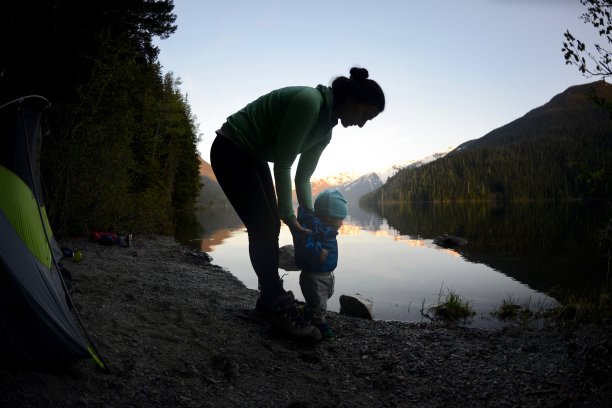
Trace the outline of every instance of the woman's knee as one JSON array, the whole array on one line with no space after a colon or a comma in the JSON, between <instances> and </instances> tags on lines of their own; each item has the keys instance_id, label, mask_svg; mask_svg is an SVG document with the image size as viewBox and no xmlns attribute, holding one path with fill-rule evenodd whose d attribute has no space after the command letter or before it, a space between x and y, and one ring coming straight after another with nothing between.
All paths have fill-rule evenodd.
<instances>
[{"instance_id":1,"label":"woman's knee","mask_svg":"<svg viewBox=\"0 0 612 408\"><path fill-rule=\"evenodd\" d=\"M261 239L273 239L277 241L280 234L280 220L269 217L266 218L262 217L252 217L256 219L250 221L246 227L249 238L254 237L258 237Z\"/></svg>"}]
</instances>

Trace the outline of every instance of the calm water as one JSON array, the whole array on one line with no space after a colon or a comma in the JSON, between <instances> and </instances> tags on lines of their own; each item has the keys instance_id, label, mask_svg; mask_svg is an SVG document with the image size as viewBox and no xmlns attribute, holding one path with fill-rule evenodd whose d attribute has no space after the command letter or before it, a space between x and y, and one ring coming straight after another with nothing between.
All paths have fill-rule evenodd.
<instances>
[{"instance_id":1,"label":"calm water","mask_svg":"<svg viewBox=\"0 0 612 408\"><path fill-rule=\"evenodd\" d=\"M521 305L528 304L533 311L544 305L551 304L570 293L583 294L596 287L606 278L607 260L600 245L602 232L611 214L607 204L569 205L535 204L498 207L471 205L431 205L385 208L384 216L353 206L339 236L339 264L336 270L336 291L329 303L329 310L338 311L340 294L357 294L372 300L376 319L426 322L419 310L436 304L451 290L470 302L477 314L470 324L480 327L492 327L500 324L489 314L504 300L512 300ZM209 253L214 263L228 269L249 288L257 289L257 280L249 261L247 236L243 225L231 208L197 212L196 221L185 224L176 231L178 241L193 248ZM455 251L433 245L433 238L445 233L466 238L470 244ZM286 272L281 269L286 289L292 290L298 299L302 299L298 282L298 272ZM280 237L280 246L292 243L290 231L284 226Z\"/></svg>"}]
</instances>

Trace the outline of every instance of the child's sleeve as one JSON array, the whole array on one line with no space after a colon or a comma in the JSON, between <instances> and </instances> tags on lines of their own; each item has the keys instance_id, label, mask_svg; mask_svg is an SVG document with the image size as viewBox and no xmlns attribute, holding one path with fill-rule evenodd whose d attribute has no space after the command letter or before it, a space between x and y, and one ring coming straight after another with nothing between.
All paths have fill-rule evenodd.
<instances>
[{"instance_id":1,"label":"child's sleeve","mask_svg":"<svg viewBox=\"0 0 612 408\"><path fill-rule=\"evenodd\" d=\"M294 242L296 263L299 268L314 271L318 270L321 267L320 260L321 249L323 248L319 229L316 222L305 222L304 217L301 217L303 209L303 207L298 209L298 220L303 227L312 231L312 233L305 235L294 236Z\"/></svg>"},{"instance_id":2,"label":"child's sleeve","mask_svg":"<svg viewBox=\"0 0 612 408\"><path fill-rule=\"evenodd\" d=\"M320 256L322 247L322 243L318 236L313 233L305 236L304 239L304 254L310 264L315 265L320 265Z\"/></svg>"}]
</instances>

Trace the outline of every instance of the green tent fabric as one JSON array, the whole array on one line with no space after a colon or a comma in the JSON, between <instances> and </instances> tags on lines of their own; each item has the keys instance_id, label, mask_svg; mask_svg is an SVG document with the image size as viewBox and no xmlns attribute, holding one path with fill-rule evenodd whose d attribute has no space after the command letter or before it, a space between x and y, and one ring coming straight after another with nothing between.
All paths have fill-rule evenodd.
<instances>
[{"instance_id":1,"label":"green tent fabric","mask_svg":"<svg viewBox=\"0 0 612 408\"><path fill-rule=\"evenodd\" d=\"M31 363L68 361L89 356L91 348L79 327L69 306L67 293L60 274L58 262L62 255L50 228L41 194L40 168L39 164L41 136L40 124L41 116L48 103L43 97L29 96L0 106L0 362L24 362Z\"/></svg>"},{"instance_id":2,"label":"green tent fabric","mask_svg":"<svg viewBox=\"0 0 612 408\"><path fill-rule=\"evenodd\" d=\"M45 221L45 226L49 232L50 227L46 218L46 211L38 206L36 199L30 188L24 183L22 179L4 167L0 165L0 190L2 193L0 196L0 208L4 214L10 221L13 227L21 239L42 264L43 263L49 269L52 265L52 260L50 247L45 235L45 230L41 222L39 210L43 212L43 218Z\"/></svg>"}]
</instances>

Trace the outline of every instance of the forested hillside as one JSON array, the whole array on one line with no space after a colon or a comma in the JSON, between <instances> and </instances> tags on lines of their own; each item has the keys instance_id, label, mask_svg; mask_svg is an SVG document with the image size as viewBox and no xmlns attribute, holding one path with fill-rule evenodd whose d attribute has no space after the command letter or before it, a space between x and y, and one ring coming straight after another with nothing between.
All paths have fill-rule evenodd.
<instances>
[{"instance_id":1,"label":"forested hillside","mask_svg":"<svg viewBox=\"0 0 612 408\"><path fill-rule=\"evenodd\" d=\"M418 168L401 170L380 189L362 198L362 204L379 206L383 203L430 202L448 202L502 200L516 201L531 200L559 200L579 198L612 198L612 112L601 106L601 99L612 100L612 85L599 81L591 84L572 87L555 97L548 103L529 112L525 116L491 132L483 137L463 144L443 158Z\"/></svg>"},{"instance_id":2,"label":"forested hillside","mask_svg":"<svg viewBox=\"0 0 612 408\"><path fill-rule=\"evenodd\" d=\"M199 191L199 164L196 146L198 139L197 127L186 97L179 90L179 80L170 73L163 73L157 58L158 50L153 43L154 37L167 38L176 30L173 0L115 0L92 2L65 0L40 2L9 2L3 6L0 23L2 51L0 62L0 105L29 94L42 95L52 103L44 115L41 163L44 194L52 225L56 233L67 234L83 233L95 228L149 232L171 232L180 210L192 208Z\"/></svg>"}]
</instances>

